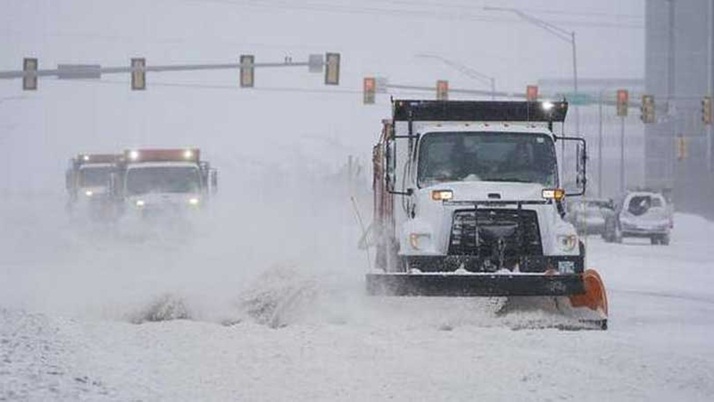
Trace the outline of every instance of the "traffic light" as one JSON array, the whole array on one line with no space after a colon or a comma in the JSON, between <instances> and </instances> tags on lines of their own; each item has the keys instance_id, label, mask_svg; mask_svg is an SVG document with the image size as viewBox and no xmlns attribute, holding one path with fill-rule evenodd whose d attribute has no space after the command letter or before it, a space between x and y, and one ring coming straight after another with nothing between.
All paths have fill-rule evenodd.
<instances>
[{"instance_id":1,"label":"traffic light","mask_svg":"<svg viewBox=\"0 0 714 402\"><path fill-rule=\"evenodd\" d=\"M38 68L38 58L24 58L23 63L23 90L37 90L38 84L37 72Z\"/></svg>"},{"instance_id":2,"label":"traffic light","mask_svg":"<svg viewBox=\"0 0 714 402\"><path fill-rule=\"evenodd\" d=\"M701 102L702 108L702 120L705 125L712 125L712 99L710 96L704 96Z\"/></svg>"},{"instance_id":3,"label":"traffic light","mask_svg":"<svg viewBox=\"0 0 714 402\"><path fill-rule=\"evenodd\" d=\"M534 102L537 101L538 97L538 86L536 85L528 85L526 89L526 100L530 102Z\"/></svg>"},{"instance_id":4,"label":"traffic light","mask_svg":"<svg viewBox=\"0 0 714 402\"><path fill-rule=\"evenodd\" d=\"M687 158L688 154L687 146L687 142L684 136L680 135L679 135L676 140L677 156L678 160L682 161L683 160Z\"/></svg>"},{"instance_id":5,"label":"traffic light","mask_svg":"<svg viewBox=\"0 0 714 402\"><path fill-rule=\"evenodd\" d=\"M240 87L254 87L254 55L240 55Z\"/></svg>"},{"instance_id":6,"label":"traffic light","mask_svg":"<svg viewBox=\"0 0 714 402\"><path fill-rule=\"evenodd\" d=\"M448 100L448 81L446 80L438 80L436 84L436 99L441 101L445 101Z\"/></svg>"},{"instance_id":7,"label":"traffic light","mask_svg":"<svg viewBox=\"0 0 714 402\"><path fill-rule=\"evenodd\" d=\"M628 91L620 88L617 92L617 116L622 117L626 117L628 114L628 109L629 95Z\"/></svg>"},{"instance_id":8,"label":"traffic light","mask_svg":"<svg viewBox=\"0 0 714 402\"><path fill-rule=\"evenodd\" d=\"M642 95L641 114L641 118L642 122L646 124L650 124L655 122L655 103L653 95Z\"/></svg>"},{"instance_id":9,"label":"traffic light","mask_svg":"<svg viewBox=\"0 0 714 402\"><path fill-rule=\"evenodd\" d=\"M132 72L131 73L131 90L146 90L146 73L145 69L146 65L145 58L132 58L131 61Z\"/></svg>"},{"instance_id":10,"label":"traffic light","mask_svg":"<svg viewBox=\"0 0 714 402\"><path fill-rule=\"evenodd\" d=\"M339 85L340 65L340 58L341 58L339 53L326 53L326 59L325 82L326 85Z\"/></svg>"},{"instance_id":11,"label":"traffic light","mask_svg":"<svg viewBox=\"0 0 714 402\"><path fill-rule=\"evenodd\" d=\"M373 77L365 77L363 81L363 104L374 104L376 96L376 79Z\"/></svg>"}]
</instances>

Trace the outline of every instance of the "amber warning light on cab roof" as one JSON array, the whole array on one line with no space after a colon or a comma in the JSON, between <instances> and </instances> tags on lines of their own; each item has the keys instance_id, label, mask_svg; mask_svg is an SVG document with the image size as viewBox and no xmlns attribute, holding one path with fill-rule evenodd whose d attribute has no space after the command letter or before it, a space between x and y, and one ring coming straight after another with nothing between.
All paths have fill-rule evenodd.
<instances>
[{"instance_id":1,"label":"amber warning light on cab roof","mask_svg":"<svg viewBox=\"0 0 714 402\"><path fill-rule=\"evenodd\" d=\"M180 161L197 162L200 160L200 150L196 148L187 148L183 149L137 149L127 150L124 152L124 156L127 162L166 162L171 161L176 162Z\"/></svg>"},{"instance_id":2,"label":"amber warning light on cab roof","mask_svg":"<svg viewBox=\"0 0 714 402\"><path fill-rule=\"evenodd\" d=\"M120 159L121 155L115 154L79 154L75 160L78 164L101 163L117 163Z\"/></svg>"}]
</instances>

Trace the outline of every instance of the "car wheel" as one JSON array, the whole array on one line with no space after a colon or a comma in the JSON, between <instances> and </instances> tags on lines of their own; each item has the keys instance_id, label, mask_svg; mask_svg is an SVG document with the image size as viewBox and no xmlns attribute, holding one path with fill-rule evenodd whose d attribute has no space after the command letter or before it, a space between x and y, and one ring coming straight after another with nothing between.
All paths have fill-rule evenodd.
<instances>
[{"instance_id":1,"label":"car wheel","mask_svg":"<svg viewBox=\"0 0 714 402\"><path fill-rule=\"evenodd\" d=\"M660 244L665 245L669 245L670 243L670 238L669 234L664 234L666 235L662 235L662 236L660 239Z\"/></svg>"}]
</instances>

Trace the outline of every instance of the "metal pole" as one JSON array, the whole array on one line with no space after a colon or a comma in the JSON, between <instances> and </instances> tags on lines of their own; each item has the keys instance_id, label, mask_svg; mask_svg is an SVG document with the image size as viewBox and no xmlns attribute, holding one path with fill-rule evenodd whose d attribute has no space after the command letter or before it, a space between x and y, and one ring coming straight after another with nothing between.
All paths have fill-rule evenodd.
<instances>
[{"instance_id":1,"label":"metal pole","mask_svg":"<svg viewBox=\"0 0 714 402\"><path fill-rule=\"evenodd\" d=\"M573 80L574 92L577 98L578 90L578 84L577 61L576 43L574 30L571 35L573 70ZM576 104L575 111L576 136L580 136L582 135L580 131L579 107Z\"/></svg>"},{"instance_id":2,"label":"metal pole","mask_svg":"<svg viewBox=\"0 0 714 402\"><path fill-rule=\"evenodd\" d=\"M496 93L495 78L491 77L493 78L490 78L491 84L492 96L492 100L495 100L496 98Z\"/></svg>"},{"instance_id":3,"label":"metal pole","mask_svg":"<svg viewBox=\"0 0 714 402\"><path fill-rule=\"evenodd\" d=\"M624 115L621 119L620 147L620 194L624 195L626 190L625 179L625 142L624 144L625 138L625 120Z\"/></svg>"},{"instance_id":4,"label":"metal pole","mask_svg":"<svg viewBox=\"0 0 714 402\"><path fill-rule=\"evenodd\" d=\"M669 118L670 134L671 138L670 145L676 140L676 132L679 131L675 116L672 115L672 105L675 88L675 36L674 32L675 18L675 6L673 0L668 0L669 5L668 12L668 68L667 91L667 113ZM670 147L670 152L668 152L668 162L670 173L669 183L674 188L676 180L676 156L674 151L674 147Z\"/></svg>"},{"instance_id":5,"label":"metal pole","mask_svg":"<svg viewBox=\"0 0 714 402\"><path fill-rule=\"evenodd\" d=\"M709 27L709 33L707 36L707 96L711 96L714 92L714 88L712 88L712 67L712 53L714 45L714 0L709 0L709 10L707 20ZM710 173L714 168L714 161L712 161L712 125L708 123L707 128L707 169Z\"/></svg>"},{"instance_id":6,"label":"metal pole","mask_svg":"<svg viewBox=\"0 0 714 402\"><path fill-rule=\"evenodd\" d=\"M598 197L602 198L602 186L603 182L602 178L603 162L603 157L602 153L603 149L603 115L602 100L603 90L600 90L598 100L599 124L598 149Z\"/></svg>"}]
</instances>

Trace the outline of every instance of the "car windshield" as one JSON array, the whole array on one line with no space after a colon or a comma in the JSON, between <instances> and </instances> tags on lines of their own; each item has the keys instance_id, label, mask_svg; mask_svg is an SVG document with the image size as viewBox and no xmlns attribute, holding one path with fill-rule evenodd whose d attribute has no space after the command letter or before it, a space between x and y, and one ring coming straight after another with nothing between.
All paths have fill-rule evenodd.
<instances>
[{"instance_id":1,"label":"car windshield","mask_svg":"<svg viewBox=\"0 0 714 402\"><path fill-rule=\"evenodd\" d=\"M137 195L149 193L194 193L199 191L200 187L200 176L197 168L190 166L163 166L159 167L142 167L129 169L126 180L126 187L128 195Z\"/></svg>"},{"instance_id":2,"label":"car windshield","mask_svg":"<svg viewBox=\"0 0 714 402\"><path fill-rule=\"evenodd\" d=\"M545 134L489 132L445 132L425 134L420 142L419 153L418 182L420 186L429 186L440 182L455 181L490 181L536 183L549 187L557 186L556 157L552 139Z\"/></svg>"},{"instance_id":3,"label":"car windshield","mask_svg":"<svg viewBox=\"0 0 714 402\"><path fill-rule=\"evenodd\" d=\"M662 207L663 205L662 201L659 197L647 195L636 195L631 198L629 202L627 210L633 215L638 216L644 214L652 208Z\"/></svg>"},{"instance_id":4,"label":"car windshield","mask_svg":"<svg viewBox=\"0 0 714 402\"><path fill-rule=\"evenodd\" d=\"M80 169L79 176L79 183L80 187L107 187L109 184L110 176L114 168L110 166L85 166Z\"/></svg>"}]
</instances>

